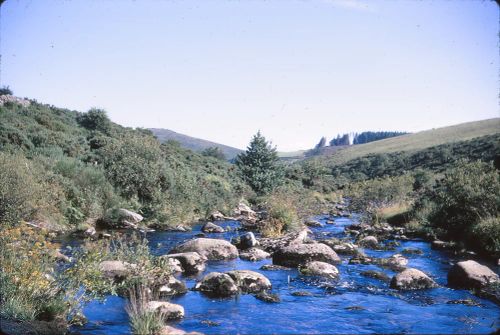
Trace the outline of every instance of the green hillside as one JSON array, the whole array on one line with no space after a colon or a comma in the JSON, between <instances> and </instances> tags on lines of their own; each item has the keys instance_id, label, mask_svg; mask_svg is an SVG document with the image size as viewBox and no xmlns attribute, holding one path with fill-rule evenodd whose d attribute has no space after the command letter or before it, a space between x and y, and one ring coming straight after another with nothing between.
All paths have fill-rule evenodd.
<instances>
[{"instance_id":1,"label":"green hillside","mask_svg":"<svg viewBox=\"0 0 500 335\"><path fill-rule=\"evenodd\" d=\"M479 121L471 122L440 128L423 131L415 133L363 144L351 146L345 148L331 153L327 150L324 151L322 159L326 159L329 165L339 165L347 162L350 160L371 154L391 153L405 151L415 151L425 149L430 147L454 142L467 140L482 136L500 133L500 118L496 118Z\"/></svg>"},{"instance_id":2,"label":"green hillside","mask_svg":"<svg viewBox=\"0 0 500 335\"><path fill-rule=\"evenodd\" d=\"M152 128L148 129L162 142L165 142L169 140L173 140L179 142L183 148L192 150L196 152L200 152L207 148L214 147L220 148L225 155L226 159L230 160L236 157L242 150L229 146L205 140L193 137L175 132L171 130L159 128Z\"/></svg>"}]
</instances>

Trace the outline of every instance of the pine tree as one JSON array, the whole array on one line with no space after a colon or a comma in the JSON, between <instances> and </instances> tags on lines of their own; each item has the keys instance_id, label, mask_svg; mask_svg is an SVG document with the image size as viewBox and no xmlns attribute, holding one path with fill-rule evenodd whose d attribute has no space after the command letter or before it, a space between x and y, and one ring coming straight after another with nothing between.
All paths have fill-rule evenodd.
<instances>
[{"instance_id":1,"label":"pine tree","mask_svg":"<svg viewBox=\"0 0 500 335\"><path fill-rule=\"evenodd\" d=\"M238 155L235 162L242 173L245 180L252 188L253 190L259 194L265 194L270 192L277 186L281 184L284 175L283 170L279 163L279 159L276 148L272 147L261 134L260 131L255 135L254 135L246 151Z\"/></svg>"}]
</instances>

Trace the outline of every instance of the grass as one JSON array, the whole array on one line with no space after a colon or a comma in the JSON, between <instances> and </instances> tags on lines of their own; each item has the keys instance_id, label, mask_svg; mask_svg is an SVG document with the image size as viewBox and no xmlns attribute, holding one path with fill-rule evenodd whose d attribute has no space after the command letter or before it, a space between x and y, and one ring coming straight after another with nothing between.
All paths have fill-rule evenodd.
<instances>
[{"instance_id":1,"label":"grass","mask_svg":"<svg viewBox=\"0 0 500 335\"><path fill-rule=\"evenodd\" d=\"M164 314L160 311L152 311L147 308L147 305L151 297L150 291L143 285L136 285L129 289L129 301L126 307L127 314L129 315L130 324L133 334L141 335L152 334L158 334L165 325L164 322Z\"/></svg>"},{"instance_id":2,"label":"grass","mask_svg":"<svg viewBox=\"0 0 500 335\"><path fill-rule=\"evenodd\" d=\"M382 153L389 153L403 151L414 151L452 142L468 140L478 137L499 133L500 125L500 118L493 118L493 119L464 123L452 126L445 127L423 131L417 133L405 135L364 144L346 147L345 149L336 151L330 156L326 158L322 157L321 159L326 159L330 165L337 165L345 163L350 160L371 154Z\"/></svg>"}]
</instances>

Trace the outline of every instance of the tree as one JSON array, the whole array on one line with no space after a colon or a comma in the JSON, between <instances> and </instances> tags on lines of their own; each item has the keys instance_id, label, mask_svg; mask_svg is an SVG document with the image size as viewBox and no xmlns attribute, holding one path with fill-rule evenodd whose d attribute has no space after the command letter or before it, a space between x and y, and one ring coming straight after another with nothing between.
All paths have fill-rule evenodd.
<instances>
[{"instance_id":1,"label":"tree","mask_svg":"<svg viewBox=\"0 0 500 335\"><path fill-rule=\"evenodd\" d=\"M9 86L2 86L4 87L0 88L0 96L3 95L13 95L13 93L11 89L10 90Z\"/></svg>"},{"instance_id":2,"label":"tree","mask_svg":"<svg viewBox=\"0 0 500 335\"><path fill-rule=\"evenodd\" d=\"M220 160L226 160L225 154L223 152L219 147L214 147L209 147L203 150L201 153L204 156L213 157Z\"/></svg>"},{"instance_id":3,"label":"tree","mask_svg":"<svg viewBox=\"0 0 500 335\"><path fill-rule=\"evenodd\" d=\"M320 143L316 144L315 149L320 149L324 147L325 147L326 143L326 137L322 137L319 142Z\"/></svg>"},{"instance_id":4,"label":"tree","mask_svg":"<svg viewBox=\"0 0 500 335\"><path fill-rule=\"evenodd\" d=\"M96 130L101 131L105 133L109 131L111 124L111 122L108 117L106 112L102 109L92 108L86 113L80 115L77 120L80 125L90 130Z\"/></svg>"},{"instance_id":5,"label":"tree","mask_svg":"<svg viewBox=\"0 0 500 335\"><path fill-rule=\"evenodd\" d=\"M279 159L276 148L272 147L261 134L260 131L255 135L254 135L246 151L246 152L237 155L235 163L242 173L244 180L248 183L253 190L259 194L265 194L271 191L282 182L284 174L282 168L279 163Z\"/></svg>"}]
</instances>

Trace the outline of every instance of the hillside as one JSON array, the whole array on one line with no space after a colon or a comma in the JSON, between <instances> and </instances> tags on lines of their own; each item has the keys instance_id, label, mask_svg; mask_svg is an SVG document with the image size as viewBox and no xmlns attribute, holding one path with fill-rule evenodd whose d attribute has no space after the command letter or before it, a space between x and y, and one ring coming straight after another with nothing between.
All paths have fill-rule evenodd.
<instances>
[{"instance_id":1,"label":"hillside","mask_svg":"<svg viewBox=\"0 0 500 335\"><path fill-rule=\"evenodd\" d=\"M242 150L229 146L205 140L201 139L178 133L168 129L158 128L150 128L149 130L158 138L160 142L165 142L169 140L173 140L179 142L182 147L192 150L196 152L200 152L205 149L211 147L216 147L220 148L228 160L235 158Z\"/></svg>"},{"instance_id":2,"label":"hillside","mask_svg":"<svg viewBox=\"0 0 500 335\"><path fill-rule=\"evenodd\" d=\"M328 150L323 151L324 158L328 163L328 165L338 165L343 164L353 159L362 157L371 154L376 154L391 153L405 151L416 151L439 145L461 141L469 140L475 138L493 134L500 133L500 118L490 119L465 123L452 126L428 130L368 143L346 147L341 150L337 150L332 153Z\"/></svg>"}]
</instances>

